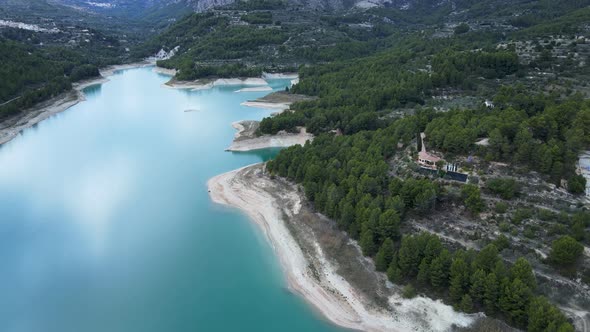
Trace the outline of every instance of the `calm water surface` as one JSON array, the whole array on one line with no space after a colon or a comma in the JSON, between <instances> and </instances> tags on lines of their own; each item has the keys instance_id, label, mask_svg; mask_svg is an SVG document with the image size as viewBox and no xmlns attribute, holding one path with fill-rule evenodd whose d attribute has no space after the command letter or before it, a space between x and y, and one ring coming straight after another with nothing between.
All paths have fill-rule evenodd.
<instances>
[{"instance_id":1,"label":"calm water surface","mask_svg":"<svg viewBox=\"0 0 590 332\"><path fill-rule=\"evenodd\" d=\"M242 119L260 119L272 111L239 106L240 102L262 96L267 92L234 93L240 87L226 87L196 92L168 89L160 85L169 79L144 68L120 72L107 83L88 88L86 101L41 123L0 148L0 332L50 332L253 331L337 331L300 298L288 292L278 262L261 233L244 215L211 203L206 188L206 181L214 175L272 157L276 150L247 153L224 153L234 134L231 122ZM288 80L271 81L274 89L283 89Z\"/></svg>"}]
</instances>

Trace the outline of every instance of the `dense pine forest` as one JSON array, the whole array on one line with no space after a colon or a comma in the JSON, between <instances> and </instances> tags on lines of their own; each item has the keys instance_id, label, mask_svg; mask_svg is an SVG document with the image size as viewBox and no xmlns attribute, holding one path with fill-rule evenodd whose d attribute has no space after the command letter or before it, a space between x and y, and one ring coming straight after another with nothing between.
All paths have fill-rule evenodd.
<instances>
[{"instance_id":1,"label":"dense pine forest","mask_svg":"<svg viewBox=\"0 0 590 332\"><path fill-rule=\"evenodd\" d=\"M368 57L306 67L299 69L301 81L290 92L318 96L319 100L294 104L292 110L263 120L260 125L260 134L274 134L280 131L296 132L302 126L317 136L312 143L283 150L267 167L271 173L301 184L306 196L318 211L335 220L339 227L359 242L364 255L372 257L378 271L386 272L391 282L406 284L404 291L411 297L417 290L443 299L464 312L483 311L492 316L501 318L513 326L531 331L574 331L573 327L557 307L550 303L539 289L530 263L523 256L507 265L499 253L511 246L514 233L488 238L480 251L458 249L442 242L439 237L426 233L412 234L406 220L437 214L451 205L463 205L471 219L490 209L483 198L484 192L509 201L517 194L519 183L509 178L490 179L484 185L466 184L457 191L445 181L413 172L392 176L392 170L414 144L420 132L426 133L428 147L441 152L449 159L461 160L463 156L473 156L485 162L510 163L519 173L537 172L548 182L561 187L563 178L567 180L566 189L575 196L583 193L586 181L575 169L579 152L590 147L590 107L586 94L572 90L546 92L541 85L530 84L521 79L538 70L558 71L575 80L574 66L551 55L552 43L536 48L540 56L525 62L514 45L524 38L539 38L548 31L576 34L580 32L580 20L563 18L515 23L528 26L508 40L499 35L470 32L468 28L457 27L450 38L432 40L414 33L395 46ZM544 264L570 277L586 271L581 265L583 246L589 240L590 213L584 208L562 213L559 218L546 210L518 208L511 219L514 225L525 219L557 220L571 230L560 229L547 234L546 241L552 242L551 250ZM480 105L437 112L428 101L446 91L458 91L462 94L482 95L489 99L491 107ZM506 213L507 204L499 201L492 213ZM571 18L588 15L584 9L565 16ZM481 88L489 83L494 89ZM505 47L490 47L502 43ZM486 140L484 146L475 143Z\"/></svg>"},{"instance_id":2,"label":"dense pine forest","mask_svg":"<svg viewBox=\"0 0 590 332\"><path fill-rule=\"evenodd\" d=\"M98 67L87 62L85 58L78 53L57 47L46 48L42 50L35 49L20 43L0 38L0 58L3 64L0 69L0 74L3 78L0 82L0 119L13 115L40 102L56 96L72 88L72 82L99 76Z\"/></svg>"}]
</instances>

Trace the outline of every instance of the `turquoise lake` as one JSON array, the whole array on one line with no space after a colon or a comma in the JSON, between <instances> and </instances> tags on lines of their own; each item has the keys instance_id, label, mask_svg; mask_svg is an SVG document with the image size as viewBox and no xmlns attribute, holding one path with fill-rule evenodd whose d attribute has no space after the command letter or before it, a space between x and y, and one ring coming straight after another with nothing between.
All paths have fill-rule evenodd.
<instances>
[{"instance_id":1,"label":"turquoise lake","mask_svg":"<svg viewBox=\"0 0 590 332\"><path fill-rule=\"evenodd\" d=\"M224 152L235 132L230 123L243 119L260 119L273 111L240 106L241 102L263 96L268 92L235 93L236 86L199 91L177 90L161 87L170 77L154 73L149 67L118 72L107 83L86 88L87 100L25 131L14 140L0 147L0 332L66 332L279 331L342 331L327 322L301 298L289 292L277 258L258 227L238 211L211 203L205 182L214 175L271 158L278 150L264 150L248 153ZM270 82L273 89L282 90L290 81L275 80Z\"/></svg>"}]
</instances>

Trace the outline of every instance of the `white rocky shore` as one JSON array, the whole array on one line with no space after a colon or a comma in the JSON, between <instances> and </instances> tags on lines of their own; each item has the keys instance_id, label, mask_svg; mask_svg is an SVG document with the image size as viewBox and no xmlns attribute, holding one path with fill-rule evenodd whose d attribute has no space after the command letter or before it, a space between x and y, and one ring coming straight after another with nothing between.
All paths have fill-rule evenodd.
<instances>
[{"instance_id":1,"label":"white rocky shore","mask_svg":"<svg viewBox=\"0 0 590 332\"><path fill-rule=\"evenodd\" d=\"M454 326L469 326L480 316L457 313L448 305L423 297L418 297L409 300L393 295L389 300L390 310L381 309L367 304L366 300L344 277L338 274L336 268L322 250L317 239L313 239L314 247L306 247L305 253L287 226L287 218L296 218L303 206L303 197L293 186L290 190L278 185L276 181L263 174L263 165L259 164L246 167L216 176L208 181L209 194L214 202L240 209L256 223L264 233L276 254L283 268L290 289L301 296L316 308L328 319L335 324L351 329L367 331L448 331ZM290 222L291 227L297 227ZM313 257L313 262L307 258Z\"/></svg>"},{"instance_id":2,"label":"white rocky shore","mask_svg":"<svg viewBox=\"0 0 590 332\"><path fill-rule=\"evenodd\" d=\"M303 145L308 141L313 140L313 135L306 132L305 128L300 128L300 133L291 133L281 132L275 135L269 135L257 136L254 134L260 122L256 121L245 120L232 123L232 127L239 131L235 134L234 139L226 151L247 151L277 147L287 147L295 145Z\"/></svg>"},{"instance_id":3,"label":"white rocky shore","mask_svg":"<svg viewBox=\"0 0 590 332\"><path fill-rule=\"evenodd\" d=\"M238 93L241 92L256 92L267 91L271 91L273 90L272 87L268 86L262 86L258 87L254 87L242 88L235 91L233 91Z\"/></svg>"},{"instance_id":4,"label":"white rocky shore","mask_svg":"<svg viewBox=\"0 0 590 332\"><path fill-rule=\"evenodd\" d=\"M237 78L229 78L227 79L218 79L214 80L204 79L192 81L176 81L172 80L164 84L165 87L173 88L178 89L187 89L197 91L199 90L210 89L217 86L268 86L268 82L267 82L262 78L247 78L243 79Z\"/></svg>"},{"instance_id":5,"label":"white rocky shore","mask_svg":"<svg viewBox=\"0 0 590 332\"><path fill-rule=\"evenodd\" d=\"M291 102L275 102L253 101L247 101L240 104L243 106L252 107L256 108L271 109L279 111L279 113L290 108Z\"/></svg>"}]
</instances>

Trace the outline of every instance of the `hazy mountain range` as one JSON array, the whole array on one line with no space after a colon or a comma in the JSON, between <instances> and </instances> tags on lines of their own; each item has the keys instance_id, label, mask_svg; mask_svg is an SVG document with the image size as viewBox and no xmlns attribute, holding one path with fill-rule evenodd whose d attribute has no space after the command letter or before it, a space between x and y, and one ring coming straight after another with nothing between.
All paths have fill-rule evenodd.
<instances>
[{"instance_id":1,"label":"hazy mountain range","mask_svg":"<svg viewBox=\"0 0 590 332\"><path fill-rule=\"evenodd\" d=\"M46 0L48 1L84 10L113 14L137 15L148 12L185 10L198 12L236 2L236 0ZM360 7L364 8L378 6L384 6L393 7L401 9L408 9L419 6L434 7L455 2L451 0L285 0L291 5L304 7L310 9L333 10L341 10L356 7Z\"/></svg>"}]
</instances>

